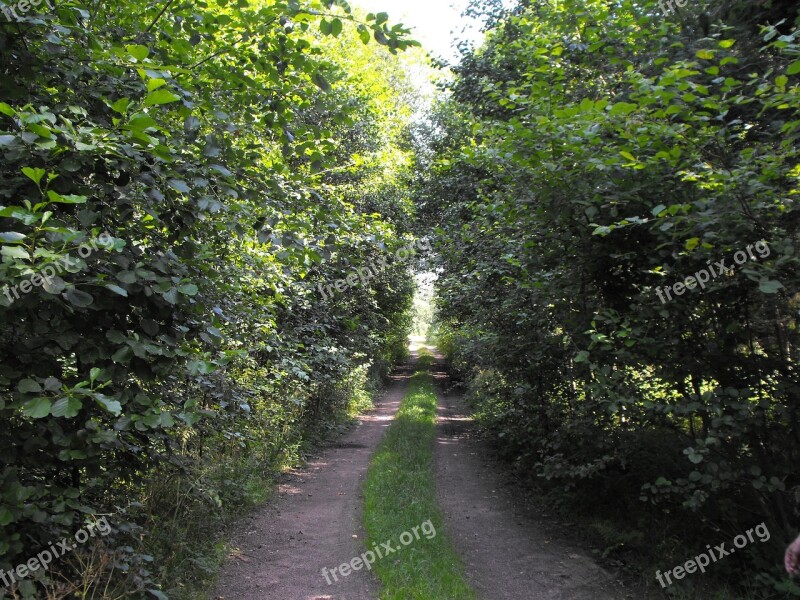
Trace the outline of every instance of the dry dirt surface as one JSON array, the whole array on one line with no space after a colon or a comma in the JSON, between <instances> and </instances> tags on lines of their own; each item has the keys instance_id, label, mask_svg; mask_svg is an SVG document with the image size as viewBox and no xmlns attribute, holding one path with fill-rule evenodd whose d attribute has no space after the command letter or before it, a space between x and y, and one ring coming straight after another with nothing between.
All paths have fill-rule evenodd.
<instances>
[{"instance_id":1,"label":"dry dirt surface","mask_svg":"<svg viewBox=\"0 0 800 600\"><path fill-rule=\"evenodd\" d=\"M322 568L332 569L363 553L362 485L371 457L406 393L414 362L397 374L374 410L360 418L358 425L302 467L284 476L277 500L253 516L245 518L233 540L234 549L212 597L218 600L376 600L381 587L374 574L363 569L328 585L322 575ZM643 600L649 596L629 589L590 559L588 550L550 526L546 510L524 501L512 476L477 433L461 395L440 393L434 462L438 498L446 530L465 563L467 578L482 600ZM432 372L440 385L446 381L440 355Z\"/></svg>"},{"instance_id":2,"label":"dry dirt surface","mask_svg":"<svg viewBox=\"0 0 800 600\"><path fill-rule=\"evenodd\" d=\"M586 549L552 534L542 525L543 512L522 500L507 468L497 462L493 453L479 437L462 396L446 392L446 377L441 356L437 355L437 364L434 368L438 394L437 439L434 457L438 500L445 519L445 529L465 564L467 579L480 598L487 600L617 600L629 598L643 598L642 594L624 588L622 583L595 563Z\"/></svg>"},{"instance_id":3,"label":"dry dirt surface","mask_svg":"<svg viewBox=\"0 0 800 600\"><path fill-rule=\"evenodd\" d=\"M322 568L332 569L363 553L362 485L371 457L406 393L410 367L396 373L390 386L372 411L360 417L358 425L300 468L292 471L283 478L276 501L243 523L233 541L234 550L222 574L213 598L223 600L371 600L378 597L379 583L373 574L363 569L328 584L322 574Z\"/></svg>"}]
</instances>

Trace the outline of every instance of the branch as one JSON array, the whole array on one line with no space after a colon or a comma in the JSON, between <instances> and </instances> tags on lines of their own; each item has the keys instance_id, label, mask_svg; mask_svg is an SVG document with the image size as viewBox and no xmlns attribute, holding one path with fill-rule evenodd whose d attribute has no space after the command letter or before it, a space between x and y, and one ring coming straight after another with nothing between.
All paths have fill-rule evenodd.
<instances>
[{"instance_id":1,"label":"branch","mask_svg":"<svg viewBox=\"0 0 800 600\"><path fill-rule=\"evenodd\" d=\"M144 31L143 33L149 33L152 28L161 17L163 16L166 11L175 0L167 0L167 1L164 7L160 12L150 24Z\"/></svg>"}]
</instances>

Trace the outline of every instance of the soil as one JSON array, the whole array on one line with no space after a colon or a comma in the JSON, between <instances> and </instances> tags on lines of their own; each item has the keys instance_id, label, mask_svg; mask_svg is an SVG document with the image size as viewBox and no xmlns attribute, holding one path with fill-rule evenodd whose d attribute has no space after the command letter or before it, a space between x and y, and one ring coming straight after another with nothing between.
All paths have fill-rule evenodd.
<instances>
[{"instance_id":1,"label":"soil","mask_svg":"<svg viewBox=\"0 0 800 600\"><path fill-rule=\"evenodd\" d=\"M552 527L542 526L548 514L528 501L505 465L500 465L491 448L482 440L461 394L447 393L441 357L437 355L436 380L440 381L437 424L437 439L434 457L438 499L444 518L445 529L464 562L468 581L481 599L489 600L516 600L524 598L538 600L616 600L642 597L624 589L622 582L594 562L587 551L575 542L553 534Z\"/></svg>"},{"instance_id":2,"label":"soil","mask_svg":"<svg viewBox=\"0 0 800 600\"><path fill-rule=\"evenodd\" d=\"M446 531L463 560L468 581L483 600L617 600L647 597L595 563L578 535L572 535L563 523L556 523L546 508L529 501L508 469L478 434L461 394L444 392L446 379L440 355L432 371L440 389L434 461L437 493ZM358 425L302 467L287 474L280 485L277 501L246 520L234 538L235 548L221 577L214 597L218 600L376 600L381 586L372 572L361 570L327 584L321 569L332 569L363 553L362 485L371 457L406 393L408 379L413 371L413 364L398 372L374 410L360 418Z\"/></svg>"},{"instance_id":3,"label":"soil","mask_svg":"<svg viewBox=\"0 0 800 600\"><path fill-rule=\"evenodd\" d=\"M214 598L222 600L363 600L377 598L380 587L374 574L363 569L327 583L322 574L322 568L332 569L363 553L362 487L370 459L405 395L410 367L395 374L389 387L375 405L375 409L360 417L356 426L298 469L286 474L279 486L277 499L243 524L232 542L235 548L220 578Z\"/></svg>"}]
</instances>

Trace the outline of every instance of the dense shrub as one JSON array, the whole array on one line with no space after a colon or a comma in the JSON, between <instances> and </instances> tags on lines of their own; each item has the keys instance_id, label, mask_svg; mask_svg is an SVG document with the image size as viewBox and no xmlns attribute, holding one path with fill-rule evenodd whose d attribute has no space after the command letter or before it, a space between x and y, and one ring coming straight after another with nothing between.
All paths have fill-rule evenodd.
<instances>
[{"instance_id":1,"label":"dense shrub","mask_svg":"<svg viewBox=\"0 0 800 600\"><path fill-rule=\"evenodd\" d=\"M271 474L296 458L301 445L355 399L363 405L369 369L375 375L399 357L398 346L409 331L413 282L406 265L393 262L373 279L326 300L318 289L410 242L411 209L404 183L410 162L403 136L412 98L402 69L381 68L410 45L404 28L388 24L386 15L356 15L341 1L152 3L143 1L94 3L65 0L51 10L43 3L14 20L0 20L0 284L9 286L0 297L0 569L10 569L103 513L115 529L98 547L86 546L14 588L24 597L35 597L46 586L62 598L77 584L87 596L161 595L157 583L165 580L177 595L189 571L208 571L198 540L213 539L225 515L265 495ZM159 553L154 564L144 550L149 548Z\"/></svg>"},{"instance_id":2,"label":"dense shrub","mask_svg":"<svg viewBox=\"0 0 800 600\"><path fill-rule=\"evenodd\" d=\"M657 554L679 545L702 547L710 539L726 539L764 520L773 534L770 544L753 546L715 571L765 595L800 590L780 574L780 546L800 529L798 495L798 300L798 142L800 138L800 68L796 4L713 3L706 14L698 2L664 15L657 2L598 2L520 3L506 13L492 13L486 46L466 53L432 127L418 134L436 155L420 154L419 209L436 225L439 266L438 307L445 345L485 424L520 467L579 501L587 512L640 523L665 522L669 533L651 544ZM665 297L664 289L724 259L734 270Z\"/></svg>"}]
</instances>

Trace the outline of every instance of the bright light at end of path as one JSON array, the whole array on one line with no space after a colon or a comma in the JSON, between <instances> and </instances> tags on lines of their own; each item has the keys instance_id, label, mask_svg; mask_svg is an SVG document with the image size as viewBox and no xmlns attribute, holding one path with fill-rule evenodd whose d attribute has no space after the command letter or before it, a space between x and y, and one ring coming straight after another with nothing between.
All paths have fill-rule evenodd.
<instances>
[{"instance_id":1,"label":"bright light at end of path","mask_svg":"<svg viewBox=\"0 0 800 600\"><path fill-rule=\"evenodd\" d=\"M402 23L412 30L412 37L422 43L424 48L429 51L431 55L453 61L458 59L458 53L454 46L456 40L470 40L477 43L482 37L478 23L472 19L461 16L468 5L468 0L404 0L400 2L389 0L352 0L351 4L373 13L385 12L389 14L391 23Z\"/></svg>"}]
</instances>

